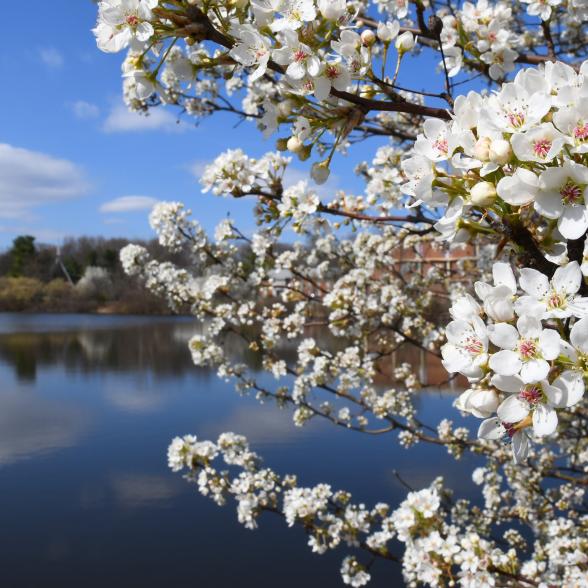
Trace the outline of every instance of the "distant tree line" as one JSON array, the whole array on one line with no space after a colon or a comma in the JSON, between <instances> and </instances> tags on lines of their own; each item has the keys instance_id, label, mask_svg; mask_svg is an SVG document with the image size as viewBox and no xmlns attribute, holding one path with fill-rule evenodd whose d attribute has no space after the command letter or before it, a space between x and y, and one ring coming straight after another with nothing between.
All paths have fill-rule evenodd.
<instances>
[{"instance_id":1,"label":"distant tree line","mask_svg":"<svg viewBox=\"0 0 588 588\"><path fill-rule=\"evenodd\" d=\"M0 255L0 311L99 312L126 313L168 313L167 307L157 298L147 292L133 279L125 275L119 262L119 250L130 242L122 238L87 237L68 238L59 246L40 243L31 235L20 235L14 239L11 246ZM141 242L154 255L177 262L182 260L172 258L161 249L157 241Z\"/></svg>"}]
</instances>

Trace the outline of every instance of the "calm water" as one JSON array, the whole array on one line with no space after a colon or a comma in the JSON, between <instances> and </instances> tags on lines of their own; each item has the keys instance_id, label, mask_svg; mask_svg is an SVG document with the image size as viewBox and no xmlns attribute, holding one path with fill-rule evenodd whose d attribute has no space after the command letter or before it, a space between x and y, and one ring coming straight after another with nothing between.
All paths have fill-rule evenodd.
<instances>
[{"instance_id":1,"label":"calm water","mask_svg":"<svg viewBox=\"0 0 588 588\"><path fill-rule=\"evenodd\" d=\"M245 434L268 465L282 473L297 473L303 485L323 481L351 491L357 501L398 503L406 492L393 474L396 469L411 486L421 488L438 475L445 475L462 496L472 494L471 461L456 464L441 448L422 447L409 451L398 449L392 437L369 437L316 421L301 429L294 428L289 411L241 397L209 371L193 367L185 344L198 327L189 319L0 314L0 586L8 588L35 587L81 588L98 587L163 587L234 588L235 584L263 587L342 586L338 572L344 549L322 557L311 553L302 530L290 528L271 514L261 518L259 531L247 531L237 523L233 504L220 509L166 467L165 451L173 435L191 433L210 439L227 430ZM443 415L461 421L452 406L452 393L422 393L419 399L423 419L435 424ZM372 587L401 586L394 564L376 562Z\"/></svg>"}]
</instances>

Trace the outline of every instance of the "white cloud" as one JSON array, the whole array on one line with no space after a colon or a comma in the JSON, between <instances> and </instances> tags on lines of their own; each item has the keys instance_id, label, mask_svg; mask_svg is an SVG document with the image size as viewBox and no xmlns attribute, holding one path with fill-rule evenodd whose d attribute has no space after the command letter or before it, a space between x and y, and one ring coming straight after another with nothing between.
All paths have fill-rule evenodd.
<instances>
[{"instance_id":1,"label":"white cloud","mask_svg":"<svg viewBox=\"0 0 588 588\"><path fill-rule=\"evenodd\" d=\"M187 129L187 124L178 123L176 118L171 112L167 111L162 107L155 108L150 110L148 115L143 115L130 111L123 103L113 105L103 125L103 131L108 133L127 132L138 132L162 130L169 132L180 132Z\"/></svg>"},{"instance_id":2,"label":"white cloud","mask_svg":"<svg viewBox=\"0 0 588 588\"><path fill-rule=\"evenodd\" d=\"M30 217L30 211L37 206L79 197L87 191L89 186L84 173L80 167L70 161L63 159L58 159L46 154L12 146L8 144L0 144L0 218L22 219Z\"/></svg>"},{"instance_id":3,"label":"white cloud","mask_svg":"<svg viewBox=\"0 0 588 588\"><path fill-rule=\"evenodd\" d=\"M144 196L123 196L107 202L100 206L100 211L104 213L111 213L130 212L146 210L150 210L157 201L155 198Z\"/></svg>"},{"instance_id":4,"label":"white cloud","mask_svg":"<svg viewBox=\"0 0 588 588\"><path fill-rule=\"evenodd\" d=\"M71 108L76 118L81 119L89 119L98 117L100 113L99 107L94 104L81 100L71 103Z\"/></svg>"},{"instance_id":5,"label":"white cloud","mask_svg":"<svg viewBox=\"0 0 588 588\"><path fill-rule=\"evenodd\" d=\"M51 47L39 49L39 55L42 62L48 67L52 69L58 69L64 66L64 58L61 52L55 48Z\"/></svg>"}]
</instances>

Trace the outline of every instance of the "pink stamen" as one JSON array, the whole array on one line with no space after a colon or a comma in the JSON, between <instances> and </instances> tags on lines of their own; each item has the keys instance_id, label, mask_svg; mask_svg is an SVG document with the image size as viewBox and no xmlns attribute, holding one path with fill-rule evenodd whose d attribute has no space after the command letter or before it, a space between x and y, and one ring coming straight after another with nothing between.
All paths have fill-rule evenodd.
<instances>
[{"instance_id":1,"label":"pink stamen","mask_svg":"<svg viewBox=\"0 0 588 588\"><path fill-rule=\"evenodd\" d=\"M519 398L531 404L536 404L543 399L543 392L541 388L537 385L533 385L527 386L519 393Z\"/></svg>"},{"instance_id":2,"label":"pink stamen","mask_svg":"<svg viewBox=\"0 0 588 588\"><path fill-rule=\"evenodd\" d=\"M525 117L524 113L515 111L507 114L507 118L511 126L515 128L519 128L523 126L525 121Z\"/></svg>"},{"instance_id":3,"label":"pink stamen","mask_svg":"<svg viewBox=\"0 0 588 588\"><path fill-rule=\"evenodd\" d=\"M585 124L580 124L574 128L573 132L574 138L580 141L583 141L588 139L588 123L583 123Z\"/></svg>"},{"instance_id":4,"label":"pink stamen","mask_svg":"<svg viewBox=\"0 0 588 588\"><path fill-rule=\"evenodd\" d=\"M519 348L519 353L523 359L529 359L534 358L537 354L537 346L535 341L528 339L524 339L519 342L518 350Z\"/></svg>"},{"instance_id":5,"label":"pink stamen","mask_svg":"<svg viewBox=\"0 0 588 588\"><path fill-rule=\"evenodd\" d=\"M534 153L539 157L544 158L547 156L552 146L552 142L547 139L540 139L534 143L533 148Z\"/></svg>"},{"instance_id":6,"label":"pink stamen","mask_svg":"<svg viewBox=\"0 0 588 588\"><path fill-rule=\"evenodd\" d=\"M340 74L338 67L333 65L330 65L326 67L326 71L325 71L327 78L332 79L336 79Z\"/></svg>"},{"instance_id":7,"label":"pink stamen","mask_svg":"<svg viewBox=\"0 0 588 588\"><path fill-rule=\"evenodd\" d=\"M308 56L301 48L294 53L294 61L296 62L300 62L305 60Z\"/></svg>"},{"instance_id":8,"label":"pink stamen","mask_svg":"<svg viewBox=\"0 0 588 588\"><path fill-rule=\"evenodd\" d=\"M139 23L139 20L137 16L135 15L128 15L126 19L127 24L132 27L136 27Z\"/></svg>"},{"instance_id":9,"label":"pink stamen","mask_svg":"<svg viewBox=\"0 0 588 588\"><path fill-rule=\"evenodd\" d=\"M557 292L552 292L548 298L547 303L549 308L562 308L565 304L565 297Z\"/></svg>"},{"instance_id":10,"label":"pink stamen","mask_svg":"<svg viewBox=\"0 0 588 588\"><path fill-rule=\"evenodd\" d=\"M571 181L569 181L561 188L560 193L563 203L569 205L577 204L582 198L582 189Z\"/></svg>"},{"instance_id":11,"label":"pink stamen","mask_svg":"<svg viewBox=\"0 0 588 588\"><path fill-rule=\"evenodd\" d=\"M470 354L475 355L482 353L484 349L482 342L478 339L474 337L468 337L464 344L464 349L470 353Z\"/></svg>"},{"instance_id":12,"label":"pink stamen","mask_svg":"<svg viewBox=\"0 0 588 588\"><path fill-rule=\"evenodd\" d=\"M448 141L445 139L438 139L433 143L433 147L441 153L447 154L448 152Z\"/></svg>"}]
</instances>

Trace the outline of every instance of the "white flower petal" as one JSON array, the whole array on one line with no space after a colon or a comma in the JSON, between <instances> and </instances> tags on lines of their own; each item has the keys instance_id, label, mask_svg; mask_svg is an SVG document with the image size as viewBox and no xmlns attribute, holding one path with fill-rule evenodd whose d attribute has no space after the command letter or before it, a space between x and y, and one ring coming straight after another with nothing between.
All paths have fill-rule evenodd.
<instances>
[{"instance_id":1,"label":"white flower petal","mask_svg":"<svg viewBox=\"0 0 588 588\"><path fill-rule=\"evenodd\" d=\"M484 282L479 281L474 283L474 287L476 294L480 300L484 301L485 299L490 293L493 289L491 285Z\"/></svg>"},{"instance_id":2,"label":"white flower petal","mask_svg":"<svg viewBox=\"0 0 588 588\"><path fill-rule=\"evenodd\" d=\"M541 298L547 295L549 288L549 282L548 277L536 270L529 268L523 268L520 272L519 284L526 293L536 298Z\"/></svg>"},{"instance_id":3,"label":"white flower petal","mask_svg":"<svg viewBox=\"0 0 588 588\"><path fill-rule=\"evenodd\" d=\"M584 395L585 387L582 372L568 370L564 372L554 381L552 386L545 390L546 394L553 405L559 408L568 408L578 403Z\"/></svg>"},{"instance_id":4,"label":"white flower petal","mask_svg":"<svg viewBox=\"0 0 588 588\"><path fill-rule=\"evenodd\" d=\"M523 388L524 384L519 376L515 375L511 376L504 376L497 374L492 376L490 383L499 390L510 393L518 393Z\"/></svg>"},{"instance_id":5,"label":"white flower petal","mask_svg":"<svg viewBox=\"0 0 588 588\"><path fill-rule=\"evenodd\" d=\"M481 438L491 440L496 440L502 438L504 435L505 431L499 420L495 418L490 418L483 421L480 425L478 432L478 437Z\"/></svg>"},{"instance_id":6,"label":"white flower petal","mask_svg":"<svg viewBox=\"0 0 588 588\"><path fill-rule=\"evenodd\" d=\"M552 408L545 405L540 404L535 407L533 414L533 427L534 433L538 436L545 436L550 435L557 429L558 419L556 411Z\"/></svg>"},{"instance_id":7,"label":"white flower petal","mask_svg":"<svg viewBox=\"0 0 588 588\"><path fill-rule=\"evenodd\" d=\"M560 350L561 338L558 332L552 329L544 329L539 337L539 347L543 356L547 360L552 360L558 357Z\"/></svg>"},{"instance_id":8,"label":"white flower petal","mask_svg":"<svg viewBox=\"0 0 588 588\"><path fill-rule=\"evenodd\" d=\"M513 271L509 263L501 262L493 263L493 270L492 270L495 286L507 286L511 293L515 294L517 290L516 281Z\"/></svg>"},{"instance_id":9,"label":"white flower petal","mask_svg":"<svg viewBox=\"0 0 588 588\"><path fill-rule=\"evenodd\" d=\"M524 419L530 413L528 402L521 400L515 393L505 399L500 405L497 410L497 415L502 422L509 423L517 423Z\"/></svg>"},{"instance_id":10,"label":"white flower petal","mask_svg":"<svg viewBox=\"0 0 588 588\"><path fill-rule=\"evenodd\" d=\"M502 349L508 349L512 350L516 348L519 337L517 329L508 323L498 323L488 327L488 332L490 340L493 344Z\"/></svg>"},{"instance_id":11,"label":"white flower petal","mask_svg":"<svg viewBox=\"0 0 588 588\"><path fill-rule=\"evenodd\" d=\"M541 319L546 312L546 306L545 302L540 301L532 296L520 296L515 302L514 306L516 313L520 316L529 316Z\"/></svg>"},{"instance_id":12,"label":"white flower petal","mask_svg":"<svg viewBox=\"0 0 588 588\"><path fill-rule=\"evenodd\" d=\"M512 376L519 373L522 363L517 353L510 350L503 350L490 356L489 365L491 369L499 375Z\"/></svg>"},{"instance_id":13,"label":"white flower petal","mask_svg":"<svg viewBox=\"0 0 588 588\"><path fill-rule=\"evenodd\" d=\"M558 228L561 234L567 239L578 239L585 233L588 228L588 208L584 206L566 206L563 211L561 216L558 221Z\"/></svg>"},{"instance_id":14,"label":"white flower petal","mask_svg":"<svg viewBox=\"0 0 588 588\"><path fill-rule=\"evenodd\" d=\"M571 331L570 336L570 341L573 346L582 353L588 353L588 317L580 320L575 323Z\"/></svg>"},{"instance_id":15,"label":"white flower petal","mask_svg":"<svg viewBox=\"0 0 588 588\"><path fill-rule=\"evenodd\" d=\"M529 446L528 437L523 431L519 431L513 435L512 440L512 449L514 461L517 463L521 463L525 460L528 454Z\"/></svg>"},{"instance_id":16,"label":"white flower petal","mask_svg":"<svg viewBox=\"0 0 588 588\"><path fill-rule=\"evenodd\" d=\"M542 333L542 329L541 322L537 318L529 316L521 316L517 321L517 328L522 337L534 339L539 337Z\"/></svg>"},{"instance_id":17,"label":"white flower petal","mask_svg":"<svg viewBox=\"0 0 588 588\"><path fill-rule=\"evenodd\" d=\"M547 378L549 371L549 365L544 359L535 359L523 363L520 372L521 378L525 384L538 382Z\"/></svg>"},{"instance_id":18,"label":"white flower petal","mask_svg":"<svg viewBox=\"0 0 588 588\"><path fill-rule=\"evenodd\" d=\"M575 260L566 265L557 269L553 275L552 282L554 287L557 292L564 292L567 294L576 294L580 288L582 281L582 274L579 265Z\"/></svg>"}]
</instances>

